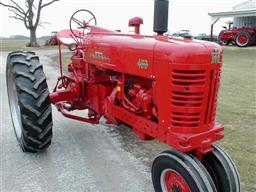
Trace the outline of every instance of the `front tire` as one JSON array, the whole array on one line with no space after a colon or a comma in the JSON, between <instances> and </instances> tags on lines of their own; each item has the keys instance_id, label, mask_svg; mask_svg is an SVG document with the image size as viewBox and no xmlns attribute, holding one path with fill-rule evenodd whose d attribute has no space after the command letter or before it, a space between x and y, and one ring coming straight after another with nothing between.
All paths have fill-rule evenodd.
<instances>
[{"instance_id":1,"label":"front tire","mask_svg":"<svg viewBox=\"0 0 256 192\"><path fill-rule=\"evenodd\" d=\"M180 192L216 192L216 189L211 178L208 173L203 167L198 165L188 154L182 153L174 150L170 150L161 153L154 161L152 167L152 179L154 188L156 192L167 192L171 191Z\"/></svg>"},{"instance_id":2,"label":"front tire","mask_svg":"<svg viewBox=\"0 0 256 192\"><path fill-rule=\"evenodd\" d=\"M216 186L218 191L236 192L240 192L240 180L238 172L236 166L226 152L216 145L213 145L214 150L204 156L202 162L205 167L208 171L212 178Z\"/></svg>"},{"instance_id":3,"label":"front tire","mask_svg":"<svg viewBox=\"0 0 256 192\"><path fill-rule=\"evenodd\" d=\"M221 45L228 46L230 44L230 40L224 40L226 41L222 40L221 39L221 33L218 37L218 43Z\"/></svg>"},{"instance_id":4,"label":"front tire","mask_svg":"<svg viewBox=\"0 0 256 192\"><path fill-rule=\"evenodd\" d=\"M10 109L15 134L20 146L24 152L40 152L46 150L51 143L52 133L52 111L46 79L42 66L39 62L39 58L32 52L27 52L17 51L9 54L7 60L6 73L7 90Z\"/></svg>"}]
</instances>

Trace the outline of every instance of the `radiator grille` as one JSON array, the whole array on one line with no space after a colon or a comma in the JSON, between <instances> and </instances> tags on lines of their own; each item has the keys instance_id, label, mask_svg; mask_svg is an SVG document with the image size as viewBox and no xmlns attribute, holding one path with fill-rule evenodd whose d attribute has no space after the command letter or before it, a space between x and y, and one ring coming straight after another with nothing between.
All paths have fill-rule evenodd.
<instances>
[{"instance_id":1,"label":"radiator grille","mask_svg":"<svg viewBox=\"0 0 256 192\"><path fill-rule=\"evenodd\" d=\"M197 127L199 125L200 121L200 113L182 113L174 112L172 113L172 117L171 121L173 126L178 127Z\"/></svg>"},{"instance_id":2,"label":"radiator grille","mask_svg":"<svg viewBox=\"0 0 256 192\"><path fill-rule=\"evenodd\" d=\"M215 119L217 104L218 86L219 88L220 76L221 72L219 68L218 70L213 69L211 70L210 71L210 76L209 91L207 101L205 116L204 120L204 124L208 124L212 123Z\"/></svg>"},{"instance_id":3,"label":"radiator grille","mask_svg":"<svg viewBox=\"0 0 256 192\"><path fill-rule=\"evenodd\" d=\"M173 128L187 128L196 129L213 122L216 113L217 93L217 89L219 85L219 81L220 77L219 71L215 69L208 69L204 66L200 65L193 67L196 69L185 69L189 67L178 65L172 65L171 76L172 89L171 92L171 124Z\"/></svg>"},{"instance_id":4,"label":"radiator grille","mask_svg":"<svg viewBox=\"0 0 256 192\"><path fill-rule=\"evenodd\" d=\"M173 84L176 85L192 85L190 86L197 85L203 85L205 81L205 70L173 70L172 76Z\"/></svg>"}]
</instances>

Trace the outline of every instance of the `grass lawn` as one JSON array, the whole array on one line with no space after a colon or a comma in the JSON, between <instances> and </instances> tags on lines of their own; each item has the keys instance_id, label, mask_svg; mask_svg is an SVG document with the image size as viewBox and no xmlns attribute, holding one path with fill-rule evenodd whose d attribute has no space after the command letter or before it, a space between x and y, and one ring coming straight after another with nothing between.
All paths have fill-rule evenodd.
<instances>
[{"instance_id":1,"label":"grass lawn","mask_svg":"<svg viewBox=\"0 0 256 192\"><path fill-rule=\"evenodd\" d=\"M0 39L0 52L5 52L3 51L9 52L21 49L26 50L44 49L46 49L57 48L53 46L44 46L45 41L41 40L38 40L38 44L41 46L38 48L30 48L26 47L26 44L30 41L28 40L18 40L4 39Z\"/></svg>"},{"instance_id":2,"label":"grass lawn","mask_svg":"<svg viewBox=\"0 0 256 192\"><path fill-rule=\"evenodd\" d=\"M71 60L72 52L66 52L62 54L62 62L64 70L68 68L66 66L71 63ZM59 56L55 55L57 56L53 56L52 58L54 62L59 63Z\"/></svg>"},{"instance_id":3,"label":"grass lawn","mask_svg":"<svg viewBox=\"0 0 256 192\"><path fill-rule=\"evenodd\" d=\"M229 47L224 49L224 62L222 72L222 84L219 95L218 116L218 121L225 125L225 138L220 143L232 157L236 164L240 173L242 182L249 184L249 189L251 184L256 185L256 117L256 48L235 48Z\"/></svg>"}]
</instances>

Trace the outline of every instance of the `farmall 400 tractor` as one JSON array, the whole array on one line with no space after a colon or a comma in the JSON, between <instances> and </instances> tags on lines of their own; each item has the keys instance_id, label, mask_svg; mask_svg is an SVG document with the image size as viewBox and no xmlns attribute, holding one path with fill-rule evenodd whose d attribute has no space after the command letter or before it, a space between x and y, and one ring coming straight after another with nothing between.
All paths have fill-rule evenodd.
<instances>
[{"instance_id":1,"label":"farmall 400 tractor","mask_svg":"<svg viewBox=\"0 0 256 192\"><path fill-rule=\"evenodd\" d=\"M46 150L51 143L52 135L52 103L66 117L93 124L98 124L101 117L105 118L107 123L118 125L122 123L130 126L139 137L144 140L158 139L172 148L157 155L152 165L152 180L155 191L190 192L239 192L240 188L238 172L230 157L218 146L213 143L223 138L223 126L215 121L218 89L219 90L222 61L222 50L220 46L214 43L180 38L171 38L162 35L167 31L169 1L165 0L155 0L154 31L158 34L151 36L140 35L140 26L144 21L137 16L129 21L129 26L135 27L135 34L125 34L96 26L96 18L92 13L86 10L80 10L74 13L70 20L70 29L58 33L60 60L60 75L53 91L49 92L43 67L39 62L39 58L32 52L23 52L19 51L10 53L7 59L7 85L11 115L16 136L23 151L28 152L40 152ZM62 73L61 47L64 43L73 51L72 62L68 65L67 74ZM73 110L87 110L87 116L75 116ZM76 42L69 44L64 41L73 38Z\"/></svg>"},{"instance_id":2,"label":"farmall 400 tractor","mask_svg":"<svg viewBox=\"0 0 256 192\"><path fill-rule=\"evenodd\" d=\"M234 24L231 22L228 27L229 28L223 27L225 29L221 31L218 37L218 42L222 45L228 45L231 43L238 46L239 47L246 47L252 45L256 45L256 27L252 27L234 28L232 30L231 26Z\"/></svg>"}]
</instances>

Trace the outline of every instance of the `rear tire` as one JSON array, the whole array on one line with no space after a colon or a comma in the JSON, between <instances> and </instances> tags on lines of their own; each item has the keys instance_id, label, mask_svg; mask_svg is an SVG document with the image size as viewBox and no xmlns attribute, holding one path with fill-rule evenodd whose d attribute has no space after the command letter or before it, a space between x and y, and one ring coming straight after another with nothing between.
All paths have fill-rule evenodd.
<instances>
[{"instance_id":1,"label":"rear tire","mask_svg":"<svg viewBox=\"0 0 256 192\"><path fill-rule=\"evenodd\" d=\"M42 66L39 62L39 59L34 52L27 52L17 51L9 54L7 60L6 76L7 88L10 110L15 134L20 146L24 152L40 152L46 150L51 143L52 133L52 111L46 79Z\"/></svg>"},{"instance_id":2,"label":"rear tire","mask_svg":"<svg viewBox=\"0 0 256 192\"><path fill-rule=\"evenodd\" d=\"M205 155L202 161L203 164L208 171L212 178L216 186L218 191L236 192L240 192L240 182L239 175L237 169L235 165L227 153L224 152L221 148L216 145L213 145L214 150L211 152Z\"/></svg>"},{"instance_id":3,"label":"rear tire","mask_svg":"<svg viewBox=\"0 0 256 192\"><path fill-rule=\"evenodd\" d=\"M169 191L186 192L215 192L217 191L211 178L207 171L203 167L199 165L187 154L177 151L173 150L169 150L161 153L154 161L152 167L152 179L154 188L156 192L165 192Z\"/></svg>"},{"instance_id":4,"label":"rear tire","mask_svg":"<svg viewBox=\"0 0 256 192\"><path fill-rule=\"evenodd\" d=\"M235 40L236 45L239 47L246 47L250 45L251 43L251 39L252 39L249 33L247 32L242 32L244 31L240 32L236 35Z\"/></svg>"}]
</instances>

